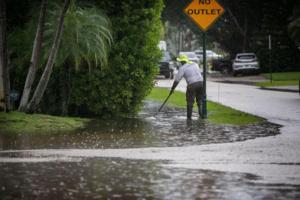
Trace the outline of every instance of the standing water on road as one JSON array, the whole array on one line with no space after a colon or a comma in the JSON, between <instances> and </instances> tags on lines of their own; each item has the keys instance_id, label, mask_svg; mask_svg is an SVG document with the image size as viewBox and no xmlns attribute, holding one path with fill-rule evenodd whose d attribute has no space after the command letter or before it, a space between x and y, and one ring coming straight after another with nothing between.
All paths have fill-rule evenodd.
<instances>
[{"instance_id":1,"label":"standing water on road","mask_svg":"<svg viewBox=\"0 0 300 200\"><path fill-rule=\"evenodd\" d=\"M156 113L160 104L152 102L145 102L145 106L143 110L137 118L97 120L93 120L85 129L70 133L63 133L51 134L47 133L35 134L26 134L12 135L8 133L4 133L0 134L0 149L4 150L13 149L64 149L77 148L81 149L118 148L154 147L188 146L215 143L221 143L241 141L267 136L275 135L279 133L279 126L267 122L246 126L242 126L216 125L199 119L195 116L192 122L186 120L185 109L168 108L164 108L162 112Z\"/></svg>"},{"instance_id":2,"label":"standing water on road","mask_svg":"<svg viewBox=\"0 0 300 200\"><path fill-rule=\"evenodd\" d=\"M92 159L84 159L80 162L58 162L0 163L1 170L0 189L0 199L35 199L52 200L57 199L61 200L66 199L126 199L130 200L135 199L164 199L168 200L199 199L226 199L230 200L265 199L296 199L300 197L299 191L300 187L291 185L253 184L259 177L247 174L229 173L179 168L167 168L163 166L167 161L132 160L103 158L94 158Z\"/></svg>"},{"instance_id":3,"label":"standing water on road","mask_svg":"<svg viewBox=\"0 0 300 200\"><path fill-rule=\"evenodd\" d=\"M191 123L186 121L184 109L165 108L163 112L156 114L159 104L151 102L146 102L145 107L138 118L106 120L94 120L86 129L71 133L43 134L27 134L11 135L7 133L0 133L0 199L113 199L243 199L300 199L300 185L257 184L262 177L239 173L230 173L184 168L170 167L171 160L134 160L118 158L102 158L98 156L84 155L61 157L50 152L58 148L63 152L86 149L97 149L122 148L175 147L241 141L254 138L275 135L279 133L279 126L266 122L258 125L242 126L244 127L214 125L195 117ZM37 153L44 149L42 154ZM36 154L32 152L35 148Z\"/></svg>"}]
</instances>

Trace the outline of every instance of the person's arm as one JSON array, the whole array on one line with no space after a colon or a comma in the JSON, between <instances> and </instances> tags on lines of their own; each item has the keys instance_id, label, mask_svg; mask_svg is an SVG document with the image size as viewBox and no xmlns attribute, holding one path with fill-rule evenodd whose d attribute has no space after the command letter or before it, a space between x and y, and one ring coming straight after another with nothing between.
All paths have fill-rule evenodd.
<instances>
[{"instance_id":1,"label":"person's arm","mask_svg":"<svg viewBox=\"0 0 300 200\"><path fill-rule=\"evenodd\" d=\"M172 85L170 93L173 93L175 89L179 83L178 81L174 80L173 85Z\"/></svg>"},{"instance_id":2,"label":"person's arm","mask_svg":"<svg viewBox=\"0 0 300 200\"><path fill-rule=\"evenodd\" d=\"M178 72L175 78L172 86L171 89L170 93L173 93L175 89L179 83L183 76L184 72L184 68L182 66L178 71Z\"/></svg>"}]
</instances>

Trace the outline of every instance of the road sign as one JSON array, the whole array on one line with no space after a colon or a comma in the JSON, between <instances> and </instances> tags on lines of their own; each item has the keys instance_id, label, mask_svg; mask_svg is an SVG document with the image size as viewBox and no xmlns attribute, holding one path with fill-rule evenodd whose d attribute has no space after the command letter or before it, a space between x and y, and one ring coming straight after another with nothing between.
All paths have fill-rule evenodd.
<instances>
[{"instance_id":1,"label":"road sign","mask_svg":"<svg viewBox=\"0 0 300 200\"><path fill-rule=\"evenodd\" d=\"M202 31L207 31L210 26L224 13L224 8L215 0L193 0L184 10L185 13L194 20L195 23L200 27Z\"/></svg>"}]
</instances>

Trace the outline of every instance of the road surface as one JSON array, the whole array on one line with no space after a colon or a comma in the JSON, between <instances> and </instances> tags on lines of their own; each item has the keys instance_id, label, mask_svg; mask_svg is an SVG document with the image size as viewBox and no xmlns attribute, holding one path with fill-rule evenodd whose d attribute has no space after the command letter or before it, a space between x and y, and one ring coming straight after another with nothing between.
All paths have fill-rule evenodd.
<instances>
[{"instance_id":1,"label":"road surface","mask_svg":"<svg viewBox=\"0 0 300 200\"><path fill-rule=\"evenodd\" d=\"M287 183L300 184L300 98L298 93L262 90L255 86L236 84L227 84L207 81L207 93L208 99L236 109L262 117L267 119L271 122L282 125L281 132L282 134L275 136L263 138L258 138L253 140L242 142L212 145L208 145L195 147L189 147L194 151L198 151L197 156L189 161L179 162L173 165L182 167L208 169L221 171L242 172L255 174L264 177L265 182ZM156 86L161 87L169 87L173 84L171 80L158 80ZM177 88L179 91L185 91L186 84L182 80ZM190 150L187 147L187 152Z\"/></svg>"}]
</instances>

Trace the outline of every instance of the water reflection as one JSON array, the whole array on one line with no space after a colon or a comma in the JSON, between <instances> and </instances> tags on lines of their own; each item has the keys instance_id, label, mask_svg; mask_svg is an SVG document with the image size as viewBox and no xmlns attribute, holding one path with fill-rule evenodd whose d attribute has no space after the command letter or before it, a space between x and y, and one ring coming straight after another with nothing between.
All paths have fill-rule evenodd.
<instances>
[{"instance_id":1,"label":"water reflection","mask_svg":"<svg viewBox=\"0 0 300 200\"><path fill-rule=\"evenodd\" d=\"M46 200L59 199L168 199L172 200L177 199L228 199L232 200L249 199L300 199L300 186L286 185L275 185L257 184L253 183L260 178L247 174L229 173L215 172L211 171L176 168L165 168L161 166L167 162L161 161L129 160L117 159L98 159L87 159L80 162L25 163L12 164L8 163L0 163L0 199L42 199Z\"/></svg>"},{"instance_id":2,"label":"water reflection","mask_svg":"<svg viewBox=\"0 0 300 200\"><path fill-rule=\"evenodd\" d=\"M192 121L187 121L185 115L185 109L164 108L164 111L160 113L155 113L161 104L150 102L146 102L143 110L137 118L122 118L106 120L94 120L84 129L68 133L53 133L31 134L23 133L18 135L14 135L7 133L0 133L0 149L4 150L9 149L40 149L49 148L54 149L78 148L82 149L87 148L122 148L145 147L155 147L178 146L199 145L213 143L221 143L239 141L279 134L279 126L266 122L261 124L241 127L235 126L221 126L213 125L194 116Z\"/></svg>"}]
</instances>

